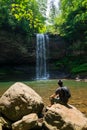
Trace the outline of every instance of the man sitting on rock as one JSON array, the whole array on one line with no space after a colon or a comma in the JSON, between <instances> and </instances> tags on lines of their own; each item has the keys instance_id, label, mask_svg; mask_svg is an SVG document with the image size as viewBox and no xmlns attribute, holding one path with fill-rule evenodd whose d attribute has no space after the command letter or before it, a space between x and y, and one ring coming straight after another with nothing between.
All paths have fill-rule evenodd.
<instances>
[{"instance_id":1,"label":"man sitting on rock","mask_svg":"<svg viewBox=\"0 0 87 130\"><path fill-rule=\"evenodd\" d=\"M63 86L63 82L60 80L59 79L58 84L59 86L56 90L54 94L50 96L51 105L53 105L55 103L59 103L65 105L67 105L68 101L71 96L69 89L65 86Z\"/></svg>"}]
</instances>

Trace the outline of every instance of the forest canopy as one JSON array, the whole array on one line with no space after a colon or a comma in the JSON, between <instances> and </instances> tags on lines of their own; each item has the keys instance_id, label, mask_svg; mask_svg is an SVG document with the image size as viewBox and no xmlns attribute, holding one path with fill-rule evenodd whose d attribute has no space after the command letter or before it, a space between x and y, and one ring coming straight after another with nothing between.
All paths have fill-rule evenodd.
<instances>
[{"instance_id":1,"label":"forest canopy","mask_svg":"<svg viewBox=\"0 0 87 130\"><path fill-rule=\"evenodd\" d=\"M60 34L60 35L73 42L73 41L77 41L79 37L79 40L82 41L82 40L85 41L87 40L87 0L71 0L73 1L67 0L61 0L60 3L60 14L57 15L57 17L55 17L54 22L54 26L53 24L55 32Z\"/></svg>"},{"instance_id":2,"label":"forest canopy","mask_svg":"<svg viewBox=\"0 0 87 130\"><path fill-rule=\"evenodd\" d=\"M48 1L46 0L7 0L0 0L0 27L1 27L13 30L30 34L38 33L42 33L49 32L55 34L55 33L60 35L73 42L74 41L78 40L78 36L79 38L79 40L87 40L87 0L71 0L73 1L67 0L62 0L58 1L55 5L55 1L51 0L49 4L49 12L48 9ZM50 24L46 24L46 20L48 23ZM49 14L47 17L47 13Z\"/></svg>"},{"instance_id":3,"label":"forest canopy","mask_svg":"<svg viewBox=\"0 0 87 130\"><path fill-rule=\"evenodd\" d=\"M4 27L6 29L10 29L15 31L16 30L20 32L29 33L27 34L31 33L31 34L39 32L44 32L46 31L45 22L46 18L45 17L41 12L41 10L40 12L41 6L40 9L39 10L40 3L37 2L39 1L33 0L7 0L9 1L5 0L0 0L0 27ZM41 0L40 1L42 4Z\"/></svg>"}]
</instances>

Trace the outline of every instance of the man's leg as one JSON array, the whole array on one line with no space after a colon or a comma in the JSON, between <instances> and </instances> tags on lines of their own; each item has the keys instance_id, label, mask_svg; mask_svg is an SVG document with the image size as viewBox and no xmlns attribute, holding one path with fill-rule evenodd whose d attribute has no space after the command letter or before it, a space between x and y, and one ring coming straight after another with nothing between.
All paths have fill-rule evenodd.
<instances>
[{"instance_id":1,"label":"man's leg","mask_svg":"<svg viewBox=\"0 0 87 130\"><path fill-rule=\"evenodd\" d=\"M52 106L54 103L54 97L51 97L49 98Z\"/></svg>"},{"instance_id":2,"label":"man's leg","mask_svg":"<svg viewBox=\"0 0 87 130\"><path fill-rule=\"evenodd\" d=\"M61 103L60 98L58 98L50 97L51 106L52 105L55 103Z\"/></svg>"}]
</instances>

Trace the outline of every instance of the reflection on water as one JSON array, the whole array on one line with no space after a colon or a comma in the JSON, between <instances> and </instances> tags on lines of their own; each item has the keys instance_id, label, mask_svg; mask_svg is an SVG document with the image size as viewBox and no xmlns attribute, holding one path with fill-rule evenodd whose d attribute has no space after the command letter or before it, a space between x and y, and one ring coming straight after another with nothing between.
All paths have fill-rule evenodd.
<instances>
[{"instance_id":1,"label":"reflection on water","mask_svg":"<svg viewBox=\"0 0 87 130\"><path fill-rule=\"evenodd\" d=\"M0 67L0 81L25 81L36 80L36 66L34 65L21 65L17 66L10 66ZM41 79L39 77L39 80L44 79L43 80L51 79L64 78L68 76L69 75L63 72L61 72L54 70L50 69L52 70L49 69L49 73L46 73L46 77L41 78Z\"/></svg>"},{"instance_id":2,"label":"reflection on water","mask_svg":"<svg viewBox=\"0 0 87 130\"><path fill-rule=\"evenodd\" d=\"M34 66L30 66L26 65L27 66L23 65L18 65L20 66L8 66L0 68L0 81L20 81L24 80L25 81L34 80L35 78L35 67Z\"/></svg>"}]
</instances>

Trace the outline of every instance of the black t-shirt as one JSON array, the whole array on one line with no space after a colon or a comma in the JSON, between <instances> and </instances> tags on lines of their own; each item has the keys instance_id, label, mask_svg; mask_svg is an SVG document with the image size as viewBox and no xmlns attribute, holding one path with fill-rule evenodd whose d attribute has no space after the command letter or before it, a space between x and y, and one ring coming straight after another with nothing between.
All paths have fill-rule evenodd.
<instances>
[{"instance_id":1,"label":"black t-shirt","mask_svg":"<svg viewBox=\"0 0 87 130\"><path fill-rule=\"evenodd\" d=\"M59 94L59 97L62 102L67 102L68 100L71 96L69 89L65 86L64 87L60 87L56 89L55 93L56 95Z\"/></svg>"}]
</instances>

